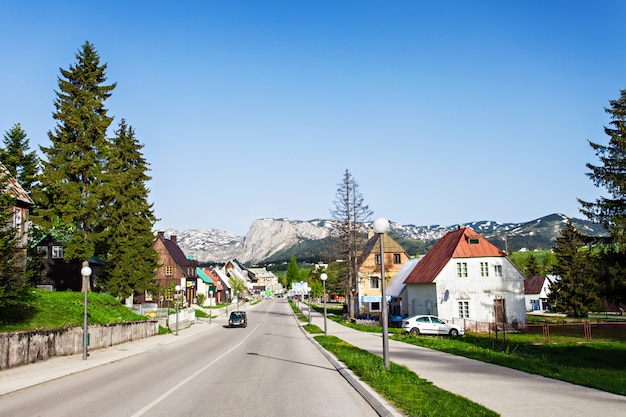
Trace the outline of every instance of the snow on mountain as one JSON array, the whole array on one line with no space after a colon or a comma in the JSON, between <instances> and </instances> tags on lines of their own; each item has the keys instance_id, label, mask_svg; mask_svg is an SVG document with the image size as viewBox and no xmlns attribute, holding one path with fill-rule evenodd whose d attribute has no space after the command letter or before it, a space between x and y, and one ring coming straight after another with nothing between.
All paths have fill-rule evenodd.
<instances>
[{"instance_id":1,"label":"snow on mountain","mask_svg":"<svg viewBox=\"0 0 626 417\"><path fill-rule=\"evenodd\" d=\"M333 222L329 220L317 219L307 221L265 218L253 221L245 237L233 235L220 229L177 231L171 228L165 231L166 236L176 235L178 244L187 256L191 256L201 262L222 262L235 258L244 263L261 261L281 250L289 248L303 241L323 239L329 235L333 227ZM548 245L564 226L564 222L571 219L580 231L593 235L601 232L598 226L587 221L568 217L561 214L553 214L529 222L521 223L503 223L491 221L477 221L446 226L438 225L421 226L407 225L391 222L391 231L398 236L409 239L426 241L439 239L445 234L459 227L469 227L489 239L506 239L509 245L525 245L529 236L544 235L542 243Z\"/></svg>"}]
</instances>

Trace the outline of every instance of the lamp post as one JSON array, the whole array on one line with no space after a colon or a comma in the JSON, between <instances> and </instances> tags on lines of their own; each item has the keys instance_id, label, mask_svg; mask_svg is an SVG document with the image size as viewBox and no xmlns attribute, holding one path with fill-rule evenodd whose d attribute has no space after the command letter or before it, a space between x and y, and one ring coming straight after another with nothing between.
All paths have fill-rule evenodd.
<instances>
[{"instance_id":1,"label":"lamp post","mask_svg":"<svg viewBox=\"0 0 626 417\"><path fill-rule=\"evenodd\" d=\"M209 291L210 299L210 313L209 322L211 325L212 319L212 313L213 295L213 291L211 290Z\"/></svg>"},{"instance_id":2,"label":"lamp post","mask_svg":"<svg viewBox=\"0 0 626 417\"><path fill-rule=\"evenodd\" d=\"M389 370L388 332L388 310L385 287L384 264L384 234L388 232L390 228L390 223L386 218L378 217L373 224L374 232L379 235L381 270L381 297L382 319L383 358L385 370Z\"/></svg>"},{"instance_id":3,"label":"lamp post","mask_svg":"<svg viewBox=\"0 0 626 417\"><path fill-rule=\"evenodd\" d=\"M327 335L327 321L326 323L327 318L326 299L326 286L327 274L323 272L320 276L321 281L322 279L323 285L323 294L324 314L324 335Z\"/></svg>"},{"instance_id":4,"label":"lamp post","mask_svg":"<svg viewBox=\"0 0 626 417\"><path fill-rule=\"evenodd\" d=\"M89 342L88 325L88 298L89 278L92 272L91 268L87 265L89 265L88 261L83 261L83 265L81 270L81 274L84 282L84 311L83 334L83 360L86 360L88 356L88 352L87 351Z\"/></svg>"},{"instance_id":5,"label":"lamp post","mask_svg":"<svg viewBox=\"0 0 626 417\"><path fill-rule=\"evenodd\" d=\"M180 285L176 285L175 288L176 293L175 294L175 302L176 318L175 333L177 337L178 335L179 321L178 309L179 310L178 302L179 294L181 287Z\"/></svg>"},{"instance_id":6,"label":"lamp post","mask_svg":"<svg viewBox=\"0 0 626 417\"><path fill-rule=\"evenodd\" d=\"M308 287L307 285L308 291L308 314L309 312L308 323L310 326L311 322L311 287Z\"/></svg>"}]
</instances>

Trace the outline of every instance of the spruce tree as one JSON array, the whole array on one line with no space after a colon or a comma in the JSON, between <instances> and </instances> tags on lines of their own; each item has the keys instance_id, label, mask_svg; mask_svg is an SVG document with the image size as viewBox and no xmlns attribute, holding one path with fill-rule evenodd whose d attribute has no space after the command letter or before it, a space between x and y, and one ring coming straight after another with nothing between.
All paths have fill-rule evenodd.
<instances>
[{"instance_id":1,"label":"spruce tree","mask_svg":"<svg viewBox=\"0 0 626 417\"><path fill-rule=\"evenodd\" d=\"M142 146L135 137L134 129L123 118L115 135L111 140L112 148L106 166L106 183L103 210L106 214L103 240L98 252L103 254L106 265L99 280L100 285L109 293L124 298L132 295L134 291L153 290L154 280L154 272L158 263L158 254L153 248L154 235L152 229L156 221L152 206L148 201L149 191L146 184L151 178L147 175L148 165L141 152Z\"/></svg>"},{"instance_id":2,"label":"spruce tree","mask_svg":"<svg viewBox=\"0 0 626 417\"><path fill-rule=\"evenodd\" d=\"M590 178L596 187L605 189L606 195L590 202L578 200L582 207L581 212L589 219L602 225L609 233L609 237L598 242L601 255L600 263L603 267L600 275L602 282L605 297L618 303L626 298L626 90L621 90L619 99L609 101L610 107L604 109L610 116L609 126L604 128L605 134L610 138L607 145L589 142L600 161L600 165L586 164L589 171L586 175Z\"/></svg>"},{"instance_id":3,"label":"spruce tree","mask_svg":"<svg viewBox=\"0 0 626 417\"><path fill-rule=\"evenodd\" d=\"M19 303L22 296L25 295L29 287L29 281L25 273L23 261L19 258L16 249L18 245L18 236L16 228L12 227L13 213L13 209L16 204L16 198L11 191L8 182L10 176L7 171L0 166L0 225L4 225L0 230L0 322L6 322L14 319L15 308Z\"/></svg>"},{"instance_id":4,"label":"spruce tree","mask_svg":"<svg viewBox=\"0 0 626 417\"><path fill-rule=\"evenodd\" d=\"M577 317L582 317L590 310L599 304L599 287L597 279L597 274L591 252L587 249L582 249L586 242L584 236L578 232L572 222L568 221L565 228L560 231L560 235L555 240L556 246L554 250L557 263L553 270L560 278L552 284L548 301L555 306L557 311L565 312Z\"/></svg>"},{"instance_id":5,"label":"spruce tree","mask_svg":"<svg viewBox=\"0 0 626 417\"><path fill-rule=\"evenodd\" d=\"M538 262L536 257L531 253L528 258L527 264L526 267L526 275L527 277L540 275L541 271L541 268Z\"/></svg>"},{"instance_id":6,"label":"spruce tree","mask_svg":"<svg viewBox=\"0 0 626 417\"><path fill-rule=\"evenodd\" d=\"M336 224L333 236L338 246L338 252L344 256L346 261L343 278L344 289L348 299L348 311L350 320L355 317L355 302L353 298L357 288L357 254L362 248L366 239L366 234L364 222L369 220L372 213L359 190L359 186L350 172L346 168L342 181L338 186L335 202L335 209L331 211L331 215Z\"/></svg>"},{"instance_id":7,"label":"spruce tree","mask_svg":"<svg viewBox=\"0 0 626 417\"><path fill-rule=\"evenodd\" d=\"M60 69L53 116L57 123L53 131L47 133L52 144L48 147L39 146L44 157L42 161L43 171L40 177L41 186L36 188L35 199L38 203L35 221L48 231L55 230L68 238L63 254L66 260L87 260L95 254L95 248L102 239L104 223L102 205L106 185L103 181L104 163L110 150L106 135L107 130L112 122L112 118L108 116L105 104L116 84L106 84L106 64L100 64L100 58L92 44L86 42L76 55L77 62L66 69Z\"/></svg>"},{"instance_id":8,"label":"spruce tree","mask_svg":"<svg viewBox=\"0 0 626 417\"><path fill-rule=\"evenodd\" d=\"M38 169L38 158L36 152L30 150L29 139L19 123L18 123L5 133L3 141L5 147L0 150L0 161L7 169L10 173L26 191L30 191L35 182Z\"/></svg>"}]
</instances>

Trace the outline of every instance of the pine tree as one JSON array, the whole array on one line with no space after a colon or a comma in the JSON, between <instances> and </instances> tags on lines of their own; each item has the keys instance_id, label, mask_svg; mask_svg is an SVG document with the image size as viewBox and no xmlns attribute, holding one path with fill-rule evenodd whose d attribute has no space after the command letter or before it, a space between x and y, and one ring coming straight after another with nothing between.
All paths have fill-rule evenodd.
<instances>
[{"instance_id":1,"label":"pine tree","mask_svg":"<svg viewBox=\"0 0 626 417\"><path fill-rule=\"evenodd\" d=\"M608 145L589 142L600 161L600 165L585 164L590 171L586 174L592 181L596 187L601 187L605 189L607 196L599 198L592 202L578 200L582 207L581 212L589 219L602 225L609 233L609 238L602 240L599 246L601 254L600 264L604 267L600 274L604 285L604 294L608 299L619 302L626 299L626 90L621 90L619 99L609 101L610 107L604 109L610 116L611 120L608 126L604 130L609 139Z\"/></svg>"},{"instance_id":2,"label":"pine tree","mask_svg":"<svg viewBox=\"0 0 626 417\"><path fill-rule=\"evenodd\" d=\"M29 282L24 270L24 265L17 255L16 248L18 245L18 237L16 228L12 227L12 223L13 209L16 204L16 198L10 190L8 186L9 173L3 169L0 169L0 225L6 225L0 228L0 322L6 322L11 320L14 316L14 308L19 304L21 296L25 295L29 287Z\"/></svg>"},{"instance_id":3,"label":"pine tree","mask_svg":"<svg viewBox=\"0 0 626 417\"><path fill-rule=\"evenodd\" d=\"M560 277L551 287L549 298L549 302L554 305L558 311L562 311L577 317L582 317L591 309L599 304L599 288L593 259L590 250L581 250L585 244L585 238L576 229L572 223L568 221L565 228L560 231L560 235L556 238L554 251L557 261L554 272Z\"/></svg>"},{"instance_id":4,"label":"pine tree","mask_svg":"<svg viewBox=\"0 0 626 417\"><path fill-rule=\"evenodd\" d=\"M338 245L338 252L345 256L346 265L343 279L345 292L348 299L348 309L350 319L355 318L355 301L352 297L357 288L357 253L363 247L366 237L364 222L370 219L372 212L364 202L364 199L354 178L346 168L342 181L338 186L335 203L335 209L331 211L332 219L336 221L335 239Z\"/></svg>"},{"instance_id":5,"label":"pine tree","mask_svg":"<svg viewBox=\"0 0 626 417\"><path fill-rule=\"evenodd\" d=\"M154 237L152 229L156 221L153 211L153 207L148 201L149 191L146 184L151 178L147 175L148 165L141 152L143 146L136 140L134 129L122 119L115 137L111 139L112 149L106 164L104 206L103 210L106 215L102 244L96 252L104 254L106 265L99 280L100 285L111 294L124 298L132 295L134 291L152 290L155 283L154 272L158 263L158 254L153 248Z\"/></svg>"},{"instance_id":6,"label":"pine tree","mask_svg":"<svg viewBox=\"0 0 626 417\"><path fill-rule=\"evenodd\" d=\"M292 256L288 265L286 273L286 278L285 283L287 287L290 287L292 282L296 282L299 281L299 266L298 268L296 257Z\"/></svg>"},{"instance_id":7,"label":"pine tree","mask_svg":"<svg viewBox=\"0 0 626 417\"><path fill-rule=\"evenodd\" d=\"M528 261L526 267L526 276L530 277L531 276L535 276L540 275L541 269L536 257L531 253L528 258Z\"/></svg>"},{"instance_id":8,"label":"pine tree","mask_svg":"<svg viewBox=\"0 0 626 417\"><path fill-rule=\"evenodd\" d=\"M19 123L5 133L3 141L5 148L0 150L0 161L7 169L10 173L26 191L30 191L34 182L35 182L38 169L38 158L35 151L30 151L29 139Z\"/></svg>"},{"instance_id":9,"label":"pine tree","mask_svg":"<svg viewBox=\"0 0 626 417\"><path fill-rule=\"evenodd\" d=\"M40 148L46 159L42 160L43 170L40 180L41 185L35 189L35 199L39 205L34 217L40 226L47 230L65 234L68 240L64 249L64 256L68 261L87 260L95 254L95 249L102 238L104 221L102 203L106 185L103 181L104 163L111 149L105 135L113 119L107 115L105 104L116 84L106 85L106 64L101 65L99 55L90 43L86 42L76 56L77 62L68 69L61 69L58 84L59 89L56 93L54 119L58 121L54 131L48 133L52 146Z\"/></svg>"}]
</instances>

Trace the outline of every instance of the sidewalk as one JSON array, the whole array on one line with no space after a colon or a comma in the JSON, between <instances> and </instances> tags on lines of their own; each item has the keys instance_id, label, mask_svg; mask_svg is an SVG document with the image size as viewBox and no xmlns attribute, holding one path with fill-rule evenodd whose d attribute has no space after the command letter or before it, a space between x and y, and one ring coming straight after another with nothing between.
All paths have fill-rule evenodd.
<instances>
[{"instance_id":1,"label":"sidewalk","mask_svg":"<svg viewBox=\"0 0 626 417\"><path fill-rule=\"evenodd\" d=\"M395 341L389 340L389 361L406 366L422 378L432 382L435 386L467 398L507 417L549 416L554 417L592 416L615 417L626 415L626 397L576 385L499 366ZM327 319L327 334L335 336L353 345L382 357L382 335L356 331ZM324 325L323 315L313 310L311 315L313 324L323 329ZM303 314L308 314L308 307L304 306Z\"/></svg>"},{"instance_id":2,"label":"sidewalk","mask_svg":"<svg viewBox=\"0 0 626 417\"><path fill-rule=\"evenodd\" d=\"M62 356L23 366L0 371L0 396L12 392L99 366L149 351L157 346L169 344L182 339L192 337L213 327L224 325L228 320L224 317L212 318L210 325L208 319L197 319L195 324L179 331L177 337L174 333L155 336L102 349L95 350L89 353L87 360L83 360L82 355Z\"/></svg>"}]
</instances>

